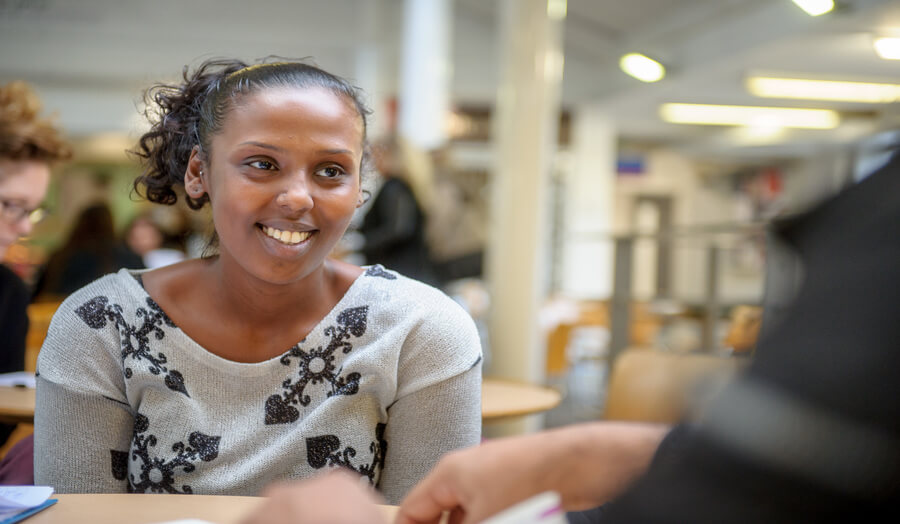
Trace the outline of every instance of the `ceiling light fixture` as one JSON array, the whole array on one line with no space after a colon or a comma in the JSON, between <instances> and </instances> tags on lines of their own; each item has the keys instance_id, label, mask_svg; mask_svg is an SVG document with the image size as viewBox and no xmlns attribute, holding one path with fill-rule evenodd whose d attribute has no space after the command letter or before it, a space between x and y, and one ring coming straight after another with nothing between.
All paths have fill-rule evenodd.
<instances>
[{"instance_id":1,"label":"ceiling light fixture","mask_svg":"<svg viewBox=\"0 0 900 524\"><path fill-rule=\"evenodd\" d=\"M752 76L747 79L746 85L749 92L756 96L763 97L856 102L863 103L892 103L900 101L900 84L805 79Z\"/></svg>"},{"instance_id":2,"label":"ceiling light fixture","mask_svg":"<svg viewBox=\"0 0 900 524\"><path fill-rule=\"evenodd\" d=\"M547 13L549 17L553 20L562 20L566 18L567 12L567 0L547 0Z\"/></svg>"},{"instance_id":3,"label":"ceiling light fixture","mask_svg":"<svg viewBox=\"0 0 900 524\"><path fill-rule=\"evenodd\" d=\"M636 53L628 53L621 57L619 64L621 69L626 73L633 77L645 82L655 82L661 80L665 75L665 67L660 63L642 54Z\"/></svg>"},{"instance_id":4,"label":"ceiling light fixture","mask_svg":"<svg viewBox=\"0 0 900 524\"><path fill-rule=\"evenodd\" d=\"M818 16L829 12L833 10L835 6L833 0L792 0L794 3L811 16Z\"/></svg>"},{"instance_id":5,"label":"ceiling light fixture","mask_svg":"<svg viewBox=\"0 0 900 524\"><path fill-rule=\"evenodd\" d=\"M671 123L709 125L733 125L819 129L831 129L837 127L840 121L838 113L831 110L749 106L667 103L660 106L660 115L663 120Z\"/></svg>"},{"instance_id":6,"label":"ceiling light fixture","mask_svg":"<svg viewBox=\"0 0 900 524\"><path fill-rule=\"evenodd\" d=\"M873 44L877 54L883 59L892 60L900 60L900 38L894 37L884 37L882 38L877 38Z\"/></svg>"}]
</instances>

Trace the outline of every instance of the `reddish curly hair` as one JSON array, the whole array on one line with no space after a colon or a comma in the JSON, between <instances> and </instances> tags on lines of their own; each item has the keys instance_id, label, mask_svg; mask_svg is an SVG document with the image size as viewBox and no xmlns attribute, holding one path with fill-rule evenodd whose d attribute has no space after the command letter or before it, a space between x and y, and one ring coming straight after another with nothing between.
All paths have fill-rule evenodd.
<instances>
[{"instance_id":1,"label":"reddish curly hair","mask_svg":"<svg viewBox=\"0 0 900 524\"><path fill-rule=\"evenodd\" d=\"M40 161L49 163L70 158L72 154L71 146L63 137L61 133L49 119L43 119L39 117L42 105L37 95L29 85L20 80L0 86L0 159L19 161Z\"/></svg>"}]
</instances>

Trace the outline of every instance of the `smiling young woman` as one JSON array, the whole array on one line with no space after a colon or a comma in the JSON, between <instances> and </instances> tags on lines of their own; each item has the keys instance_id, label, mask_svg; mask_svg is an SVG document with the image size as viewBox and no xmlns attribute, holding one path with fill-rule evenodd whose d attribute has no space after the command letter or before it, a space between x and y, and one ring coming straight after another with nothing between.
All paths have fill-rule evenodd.
<instances>
[{"instance_id":1,"label":"smiling young woman","mask_svg":"<svg viewBox=\"0 0 900 524\"><path fill-rule=\"evenodd\" d=\"M156 492L255 494L272 481L307 477L325 468L348 467L379 488L389 502L397 502L446 451L479 442L481 351L474 324L466 313L440 291L379 266L361 268L328 258L362 202L360 179L367 167L366 111L358 91L343 80L309 64L294 62L247 64L233 59L205 62L176 86L157 86L147 93L154 124L136 150L146 166L135 187L152 201L172 205L182 193L193 209L210 204L216 233L215 254L149 271L120 271L81 289L60 307L40 356L36 418L36 482L54 485L59 492Z\"/></svg>"}]
</instances>

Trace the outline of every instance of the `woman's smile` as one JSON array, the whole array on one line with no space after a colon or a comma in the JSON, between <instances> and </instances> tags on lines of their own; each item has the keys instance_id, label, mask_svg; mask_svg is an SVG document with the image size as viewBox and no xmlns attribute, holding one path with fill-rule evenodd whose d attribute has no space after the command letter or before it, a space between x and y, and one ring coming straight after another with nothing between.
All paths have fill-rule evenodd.
<instances>
[{"instance_id":1,"label":"woman's smile","mask_svg":"<svg viewBox=\"0 0 900 524\"><path fill-rule=\"evenodd\" d=\"M283 229L257 224L256 228L261 235L263 244L267 251L273 255L279 257L294 257L303 254L308 251L310 246L314 241L318 230L310 230L302 231Z\"/></svg>"}]
</instances>

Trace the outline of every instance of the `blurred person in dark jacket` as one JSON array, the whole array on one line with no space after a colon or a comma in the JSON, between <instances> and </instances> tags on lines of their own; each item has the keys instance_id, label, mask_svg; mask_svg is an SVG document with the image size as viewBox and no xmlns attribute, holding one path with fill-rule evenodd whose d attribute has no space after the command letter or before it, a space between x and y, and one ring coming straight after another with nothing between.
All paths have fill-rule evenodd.
<instances>
[{"instance_id":1,"label":"blurred person in dark jacket","mask_svg":"<svg viewBox=\"0 0 900 524\"><path fill-rule=\"evenodd\" d=\"M51 163L71 157L71 149L52 122L40 117L41 103L30 87L21 81L0 86L0 261L4 258L8 248L20 238L31 233L33 225L31 218L43 199L49 184ZM6 266L0 264L0 373L24 370L25 341L28 328L27 306L30 300L30 294L24 282ZM0 425L0 444L6 441L14 426Z\"/></svg>"},{"instance_id":2,"label":"blurred person in dark jacket","mask_svg":"<svg viewBox=\"0 0 900 524\"><path fill-rule=\"evenodd\" d=\"M362 250L367 264L381 264L406 276L431 284L435 282L425 238L425 216L414 191L406 177L406 172L398 142L394 139L385 141L373 151L377 170L384 180L374 197L359 229L364 239Z\"/></svg>"}]
</instances>

